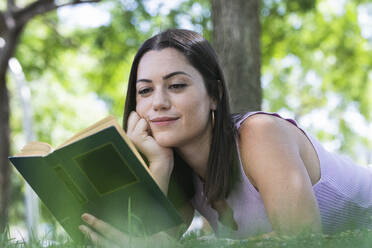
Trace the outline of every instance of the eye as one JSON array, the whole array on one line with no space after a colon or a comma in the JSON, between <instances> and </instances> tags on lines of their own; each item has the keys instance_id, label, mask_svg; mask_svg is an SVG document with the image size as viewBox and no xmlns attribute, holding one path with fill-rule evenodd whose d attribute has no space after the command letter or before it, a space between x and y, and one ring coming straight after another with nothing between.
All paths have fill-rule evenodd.
<instances>
[{"instance_id":1,"label":"eye","mask_svg":"<svg viewBox=\"0 0 372 248\"><path fill-rule=\"evenodd\" d=\"M187 84L183 83L176 83L171 85L168 87L171 89L173 89L177 90L187 87Z\"/></svg>"},{"instance_id":2,"label":"eye","mask_svg":"<svg viewBox=\"0 0 372 248\"><path fill-rule=\"evenodd\" d=\"M144 89L140 89L138 92L139 95L144 96L151 92L152 90L152 88L142 88Z\"/></svg>"}]
</instances>

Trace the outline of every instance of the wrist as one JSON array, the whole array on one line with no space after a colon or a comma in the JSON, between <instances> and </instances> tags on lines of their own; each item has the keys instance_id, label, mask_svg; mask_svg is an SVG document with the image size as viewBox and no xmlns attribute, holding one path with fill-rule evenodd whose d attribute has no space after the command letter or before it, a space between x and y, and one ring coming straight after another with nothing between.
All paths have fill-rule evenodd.
<instances>
[{"instance_id":1,"label":"wrist","mask_svg":"<svg viewBox=\"0 0 372 248\"><path fill-rule=\"evenodd\" d=\"M173 168L173 159L171 160L164 160L155 161L151 162L149 168L151 172L153 177L160 188L165 195L167 195L169 182L170 178Z\"/></svg>"},{"instance_id":2,"label":"wrist","mask_svg":"<svg viewBox=\"0 0 372 248\"><path fill-rule=\"evenodd\" d=\"M149 161L150 165L160 165L169 167L173 167L174 158L173 156L173 152L169 153L161 154L157 154L156 156L149 157Z\"/></svg>"},{"instance_id":3,"label":"wrist","mask_svg":"<svg viewBox=\"0 0 372 248\"><path fill-rule=\"evenodd\" d=\"M150 161L149 167L154 169L158 171L158 170L166 172L169 171L171 172L173 170L174 162L173 157L171 158L167 157L163 157L165 158L159 158L155 160Z\"/></svg>"}]
</instances>

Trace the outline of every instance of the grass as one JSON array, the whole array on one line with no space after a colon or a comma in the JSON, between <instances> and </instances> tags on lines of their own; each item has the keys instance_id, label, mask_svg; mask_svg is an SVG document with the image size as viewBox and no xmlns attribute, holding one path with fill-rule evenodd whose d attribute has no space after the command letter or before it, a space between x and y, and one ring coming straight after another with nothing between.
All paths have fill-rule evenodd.
<instances>
[{"instance_id":1,"label":"grass","mask_svg":"<svg viewBox=\"0 0 372 248\"><path fill-rule=\"evenodd\" d=\"M284 247L293 248L308 248L312 247L339 248L348 248L352 247L359 248L372 248L372 230L356 230L339 233L334 235L306 235L294 237L282 236L252 240L226 240L213 239L205 241L201 241L195 237L183 243L185 248L198 247L228 247L241 248L245 247L274 248Z\"/></svg>"},{"instance_id":2,"label":"grass","mask_svg":"<svg viewBox=\"0 0 372 248\"><path fill-rule=\"evenodd\" d=\"M195 233L191 233L178 242L182 248L226 247L237 248L249 247L268 248L281 248L285 247L292 248L308 248L312 247L339 248L348 248L352 247L359 248L368 248L372 247L372 230L354 230L340 233L333 235L306 235L295 237L282 236L252 240L241 240L219 239L209 236L201 236ZM9 232L7 231L0 235L0 248L40 248L44 247L53 248L82 248L93 247L78 245L69 240L62 240L51 243L50 240L48 244L45 240L37 240L33 237L30 242L16 242L9 236ZM151 243L147 247L155 248Z\"/></svg>"}]
</instances>

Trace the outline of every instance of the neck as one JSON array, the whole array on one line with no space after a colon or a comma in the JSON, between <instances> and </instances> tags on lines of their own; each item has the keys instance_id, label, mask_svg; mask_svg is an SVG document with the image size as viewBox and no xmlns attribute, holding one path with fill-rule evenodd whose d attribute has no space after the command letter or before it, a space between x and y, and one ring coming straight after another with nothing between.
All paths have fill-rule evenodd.
<instances>
[{"instance_id":1,"label":"neck","mask_svg":"<svg viewBox=\"0 0 372 248\"><path fill-rule=\"evenodd\" d=\"M176 149L179 154L184 160L193 170L198 175L204 180L206 176L207 169L210 150L212 139L212 130L209 125L205 133L193 142L189 142L188 144L183 146Z\"/></svg>"}]
</instances>

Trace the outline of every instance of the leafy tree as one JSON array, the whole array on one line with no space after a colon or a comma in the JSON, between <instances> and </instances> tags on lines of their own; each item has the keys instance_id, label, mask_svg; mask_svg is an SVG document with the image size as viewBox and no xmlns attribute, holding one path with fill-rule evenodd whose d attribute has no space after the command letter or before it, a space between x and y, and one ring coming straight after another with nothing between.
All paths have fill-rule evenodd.
<instances>
[{"instance_id":1,"label":"leafy tree","mask_svg":"<svg viewBox=\"0 0 372 248\"><path fill-rule=\"evenodd\" d=\"M372 80L370 74L372 69L371 44L362 34L358 20L358 8L362 1L347 1L337 4L338 10L332 11L331 1L319 0L304 5L289 1L266 1L261 10L262 30L262 62L264 94L264 108L273 111L284 111L293 113L293 116L301 122L308 123L309 116L320 116L316 114L323 111L327 117L328 121L323 122L322 126L316 125L320 120L313 119L307 127L324 142L339 142L334 147L357 158L360 151L356 149L358 142L371 150L371 142L366 138L368 134L359 134L354 121L346 118L349 111L360 112L366 121L371 121L372 113Z\"/></svg>"},{"instance_id":2,"label":"leafy tree","mask_svg":"<svg viewBox=\"0 0 372 248\"><path fill-rule=\"evenodd\" d=\"M0 148L0 233L4 230L8 217L8 210L10 191L10 170L9 163L7 158L9 154L10 146L9 109L9 99L6 81L6 74L9 60L14 54L20 36L25 26L30 20L36 16L66 5L79 4L81 3L96 2L100 0L75 0L62 4L58 4L52 0L40 0L32 2L26 1L26 3L21 7L16 4L15 0L7 0L7 4L5 9L0 11L0 40L1 44L0 49L0 128L0 142L2 145Z\"/></svg>"}]
</instances>

